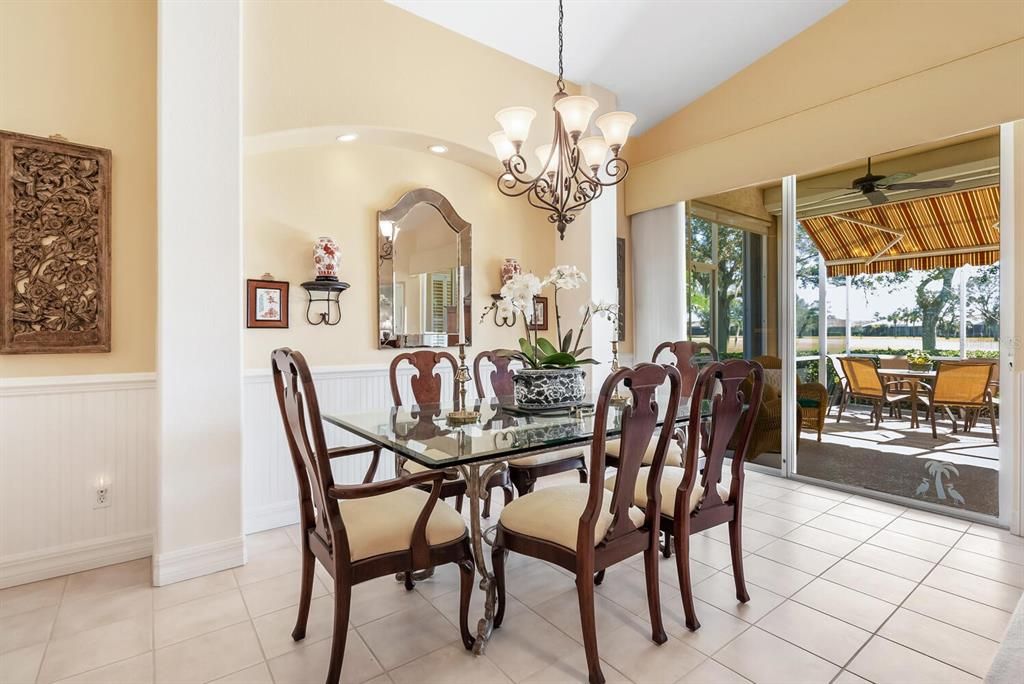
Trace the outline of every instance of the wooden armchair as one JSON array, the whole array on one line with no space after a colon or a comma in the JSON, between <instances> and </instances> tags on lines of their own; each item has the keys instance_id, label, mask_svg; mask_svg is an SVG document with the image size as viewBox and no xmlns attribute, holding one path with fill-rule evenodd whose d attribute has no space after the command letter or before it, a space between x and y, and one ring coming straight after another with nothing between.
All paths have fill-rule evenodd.
<instances>
[{"instance_id":1,"label":"wooden armchair","mask_svg":"<svg viewBox=\"0 0 1024 684\"><path fill-rule=\"evenodd\" d=\"M901 390L903 381L884 382L875 363L870 358L848 356L839 358L847 380L849 398L867 400L873 404L872 416L874 420L874 427L877 429L882 419L884 405L888 404L896 410L896 415L900 416L899 403L910 399L910 394ZM844 406L840 406L837 422L841 417ZM911 406L911 411L917 411L917 406Z\"/></svg>"},{"instance_id":2,"label":"wooden armchair","mask_svg":"<svg viewBox=\"0 0 1024 684\"><path fill-rule=\"evenodd\" d=\"M645 562L647 594L653 641L660 644L667 640L661 617L658 572L658 551L661 497L659 483L667 449L672 437L674 421L666 419L659 431L656 425L659 413L655 393L659 386L670 383L666 415L676 415L680 401L680 374L674 367L642 363L633 368L623 368L610 375L603 384L596 406L590 472L604 473L606 454L606 430L611 396L620 381L632 395L632 404L622 410L618 482L609 492L600 478L594 476L588 484L574 484L544 488L516 500L502 510L492 553L498 601L494 627L500 627L505 613L505 559L509 550L550 562L575 573L590 684L604 683L598 651L594 598L595 572L600 577L605 569L642 552ZM656 430L660 432L652 465L646 469L646 510L637 509L633 504L643 457Z\"/></svg>"},{"instance_id":3,"label":"wooden armchair","mask_svg":"<svg viewBox=\"0 0 1024 684\"><path fill-rule=\"evenodd\" d=\"M509 461L508 475L519 496L532 492L536 482L541 477L576 470L581 483L587 483L587 474L584 449L578 447L551 451L529 455ZM513 360L508 356L508 350L485 351L476 356L473 363L473 374L477 396L481 398L485 396L481 372L481 364L485 359L495 366L489 377L495 397L513 397L513 373L509 363Z\"/></svg>"},{"instance_id":4,"label":"wooden armchair","mask_svg":"<svg viewBox=\"0 0 1024 684\"><path fill-rule=\"evenodd\" d=\"M463 645L470 650L474 640L468 628L468 613L475 567L464 519L446 503L438 501L444 476L441 471L424 472L379 482L371 482L380 451L375 451L372 465L361 485L339 485L334 482L330 461L334 457L367 452L367 447L327 450L315 387L307 365L301 353L284 348L272 352L272 367L275 390L298 485L300 514L302 567L298 615L291 637L298 642L305 637L316 563L320 562L334 580L334 610L332 651L326 679L327 684L340 682L348 627L352 586L370 579L399 572L407 573L453 562L460 568L460 628ZM429 486L429 493L416 488Z\"/></svg>"},{"instance_id":5,"label":"wooden armchair","mask_svg":"<svg viewBox=\"0 0 1024 684\"><path fill-rule=\"evenodd\" d=\"M953 433L957 432L956 419L950 411L951 407L963 410L964 433L969 431L980 414L988 413L993 441L998 442L995 405L991 385L991 379L994 363L986 360L938 361L936 376L932 387L927 387L928 395L921 398L927 407L933 438L937 438L936 417L936 409L943 408L951 419Z\"/></svg>"},{"instance_id":6,"label":"wooden armchair","mask_svg":"<svg viewBox=\"0 0 1024 684\"><path fill-rule=\"evenodd\" d=\"M714 347L705 342L680 341L666 342L659 344L652 355L652 362L656 364L663 351L667 351L674 356L673 366L679 371L681 379L681 402L685 403L690 400L701 365L718 360L718 352ZM682 466L683 442L672 440L666 458L666 465ZM617 468L618 459L619 439L608 440L606 447L607 452L606 465ZM644 465L651 465L658 440L653 437L644 455Z\"/></svg>"},{"instance_id":7,"label":"wooden armchair","mask_svg":"<svg viewBox=\"0 0 1024 684\"><path fill-rule=\"evenodd\" d=\"M732 360L722 363L713 363L701 371L694 392L695 396L713 396L710 421L702 423L699 402L691 403L685 463L683 467L665 465L660 482L661 501L660 510L662 529L673 538L686 624L691 631L701 627L695 613L689 565L689 536L721 524L728 524L732 564L737 600L746 603L749 599L745 584L741 545L744 459L733 457L731 463L731 481L727 487L721 483L727 444L736 444L737 453L743 453L751 439L760 407L764 383L762 369L758 363L741 360ZM645 507L648 500L647 482L651 475L650 468L642 468L636 480L634 504ZM613 476L606 485L612 488L617 480ZM708 450L701 450L702 441L708 444ZM721 385L721 393L715 392L715 385ZM698 464L703 457L703 470Z\"/></svg>"},{"instance_id":8,"label":"wooden armchair","mask_svg":"<svg viewBox=\"0 0 1024 684\"><path fill-rule=\"evenodd\" d=\"M421 406L434 406L439 418L441 411L441 398L442 384L441 377L433 371L442 363L450 363L454 374L458 368L458 362L452 354L442 351L419 350L414 352L404 352L394 357L389 368L390 387L395 407L404 406L397 378L398 370L403 362L407 362L415 368L418 373L411 378L411 387L415 403ZM467 490L466 482L460 475L448 474L441 488L441 499L456 498L455 509L461 513L463 500ZM506 503L512 499L513 492L507 471L493 475L486 485L488 495L484 502L483 517L490 517L491 489L502 488ZM432 470L424 466L396 455L396 472L413 474ZM459 399L457 386L453 383L452 407L459 406Z\"/></svg>"}]
</instances>

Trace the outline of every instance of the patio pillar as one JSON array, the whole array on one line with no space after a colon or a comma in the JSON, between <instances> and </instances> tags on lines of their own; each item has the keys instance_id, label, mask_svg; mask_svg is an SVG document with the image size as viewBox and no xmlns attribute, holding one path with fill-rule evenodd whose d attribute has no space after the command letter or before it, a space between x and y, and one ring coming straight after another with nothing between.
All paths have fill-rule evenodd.
<instances>
[{"instance_id":1,"label":"patio pillar","mask_svg":"<svg viewBox=\"0 0 1024 684\"><path fill-rule=\"evenodd\" d=\"M845 319L845 347L847 356L851 353L852 323L850 312L850 302L851 276L847 275L845 278L845 302L846 306Z\"/></svg>"},{"instance_id":2,"label":"patio pillar","mask_svg":"<svg viewBox=\"0 0 1024 684\"><path fill-rule=\"evenodd\" d=\"M818 332L819 346L818 377L821 384L828 388L827 378L828 330L827 307L827 268L824 257L819 252L818 278L819 300Z\"/></svg>"},{"instance_id":3,"label":"patio pillar","mask_svg":"<svg viewBox=\"0 0 1024 684\"><path fill-rule=\"evenodd\" d=\"M961 359L967 359L966 346L967 324L967 282L969 274L970 266L966 264L960 268L959 297L959 351Z\"/></svg>"}]
</instances>

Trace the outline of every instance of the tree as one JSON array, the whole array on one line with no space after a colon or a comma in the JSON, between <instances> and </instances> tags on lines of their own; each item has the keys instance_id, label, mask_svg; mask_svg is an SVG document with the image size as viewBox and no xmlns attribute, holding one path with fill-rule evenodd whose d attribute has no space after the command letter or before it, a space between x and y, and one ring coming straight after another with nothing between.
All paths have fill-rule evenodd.
<instances>
[{"instance_id":1,"label":"tree","mask_svg":"<svg viewBox=\"0 0 1024 684\"><path fill-rule=\"evenodd\" d=\"M952 287L954 269L946 268L936 268L924 272L915 289L916 311L922 324L921 337L923 350L935 350L937 329L944 316L948 315L950 306L955 304L958 298ZM890 291L897 286L907 283L911 277L911 271L903 271L877 274L861 274L854 277L851 285L866 292L874 292L880 289Z\"/></svg>"},{"instance_id":2,"label":"tree","mask_svg":"<svg viewBox=\"0 0 1024 684\"><path fill-rule=\"evenodd\" d=\"M998 263L993 265L978 268L972 277L967 280L967 302L969 314L976 319L981 321L992 337L999 337L1000 307L1000 267Z\"/></svg>"},{"instance_id":3,"label":"tree","mask_svg":"<svg viewBox=\"0 0 1024 684\"><path fill-rule=\"evenodd\" d=\"M743 280L744 230L718 225L717 298L717 323L716 330L718 339L713 342L720 355L728 352L728 341L732 328L737 329L737 338L742 332L743 318L741 305L738 317L734 317L734 302L742 303Z\"/></svg>"}]
</instances>

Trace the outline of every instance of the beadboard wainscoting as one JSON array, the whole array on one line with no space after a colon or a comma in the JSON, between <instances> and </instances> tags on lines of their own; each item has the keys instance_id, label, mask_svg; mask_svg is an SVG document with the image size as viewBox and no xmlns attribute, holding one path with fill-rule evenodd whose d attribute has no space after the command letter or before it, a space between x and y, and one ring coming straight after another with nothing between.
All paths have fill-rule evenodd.
<instances>
[{"instance_id":1,"label":"beadboard wainscoting","mask_svg":"<svg viewBox=\"0 0 1024 684\"><path fill-rule=\"evenodd\" d=\"M3 379L0 384L0 588L151 555L152 544L156 419L155 373ZM97 507L97 488L101 481L108 487L108 505Z\"/></svg>"},{"instance_id":2,"label":"beadboard wainscoting","mask_svg":"<svg viewBox=\"0 0 1024 684\"><path fill-rule=\"evenodd\" d=\"M299 522L295 476L282 425L270 370L249 370L244 385L244 519L246 534ZM311 369L317 389L321 413L349 414L384 409L392 405L387 365L373 366L323 367ZM368 454L336 459L332 465L337 482L356 483L362 480L370 460ZM364 442L348 432L325 424L328 447L358 444ZM416 372L405 364L399 371L399 386L403 397L412 397L410 379ZM394 462L389 451L384 453L378 469L378 480L394 476ZM436 373L442 377L442 397L451 397L453 378L452 369L441 366ZM476 398L471 382L466 397ZM483 373L489 375L489 368L485 367Z\"/></svg>"}]
</instances>

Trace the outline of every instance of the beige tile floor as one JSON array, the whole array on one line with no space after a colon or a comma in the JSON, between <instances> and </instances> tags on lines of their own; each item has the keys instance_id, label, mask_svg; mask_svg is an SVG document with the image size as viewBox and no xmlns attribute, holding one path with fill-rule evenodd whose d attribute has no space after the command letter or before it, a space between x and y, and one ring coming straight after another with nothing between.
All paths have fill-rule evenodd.
<instances>
[{"instance_id":1,"label":"beige tile floor","mask_svg":"<svg viewBox=\"0 0 1024 684\"><path fill-rule=\"evenodd\" d=\"M661 593L669 641L658 647L649 640L642 565L638 558L611 571L598 591L597 617L603 669L609 682L711 683L716 682L969 682L983 677L1024 585L1024 541L999 530L751 472L744 544L751 603L740 606L734 597L726 535L722 527L694 537L692 551L700 631L685 630L673 560L661 562ZM249 536L247 566L161 588L150 588L150 560L145 559L0 591L0 683L71 682L130 684L146 682L322 682L329 656L332 601L328 576L319 573L306 641L296 644L290 637L297 599L297 530L285 528ZM485 657L473 658L460 645L457 628L457 572L448 566L410 592L387 577L355 588L343 682L584 682L586 671L573 578L544 563L512 557L508 577L509 604L505 625L497 631ZM480 612L480 598L475 596L473 620Z\"/></svg>"}]
</instances>

